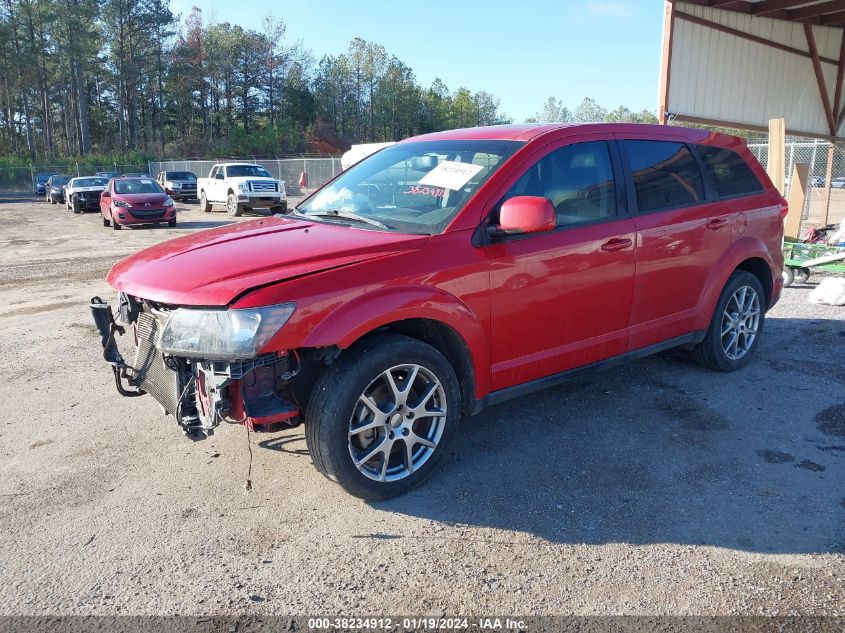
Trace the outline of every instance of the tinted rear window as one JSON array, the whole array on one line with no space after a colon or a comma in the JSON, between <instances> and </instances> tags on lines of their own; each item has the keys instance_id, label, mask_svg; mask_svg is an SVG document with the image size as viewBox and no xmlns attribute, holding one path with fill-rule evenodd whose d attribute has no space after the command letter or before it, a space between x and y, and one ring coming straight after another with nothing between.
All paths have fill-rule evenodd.
<instances>
[{"instance_id":1,"label":"tinted rear window","mask_svg":"<svg viewBox=\"0 0 845 633\"><path fill-rule=\"evenodd\" d=\"M635 187L639 212L682 206L705 200L703 184L698 164L686 145L680 143L657 141L629 141L621 142L630 164Z\"/></svg>"},{"instance_id":2,"label":"tinted rear window","mask_svg":"<svg viewBox=\"0 0 845 633\"><path fill-rule=\"evenodd\" d=\"M752 170L742 157L734 151L717 147L699 145L697 148L706 169L720 197L725 197L758 193L763 191L763 186Z\"/></svg>"}]
</instances>

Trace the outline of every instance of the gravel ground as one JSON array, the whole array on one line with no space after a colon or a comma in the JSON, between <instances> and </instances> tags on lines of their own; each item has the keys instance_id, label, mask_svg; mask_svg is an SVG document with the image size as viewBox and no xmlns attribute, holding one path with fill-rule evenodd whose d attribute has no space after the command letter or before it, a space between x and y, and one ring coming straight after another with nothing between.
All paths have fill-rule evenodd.
<instances>
[{"instance_id":1,"label":"gravel ground","mask_svg":"<svg viewBox=\"0 0 845 633\"><path fill-rule=\"evenodd\" d=\"M150 398L121 399L103 362L85 302L93 295L113 296L103 279L112 263L135 250L182 233L231 221L224 213L201 214L195 205L181 207L178 229L103 229L96 213L77 217L58 206L19 201L0 203L0 346L4 358L0 375L0 614L502 614L845 614L845 314L845 309L808 305L809 286L790 288L771 314L755 361L742 372L726 376L696 367L680 352L671 352L490 409L466 422L442 468L425 486L397 500L368 504L346 495L312 468L301 428L253 438L252 493L244 492L248 461L247 435L242 427L225 427L210 440L195 444L183 436Z\"/></svg>"}]
</instances>

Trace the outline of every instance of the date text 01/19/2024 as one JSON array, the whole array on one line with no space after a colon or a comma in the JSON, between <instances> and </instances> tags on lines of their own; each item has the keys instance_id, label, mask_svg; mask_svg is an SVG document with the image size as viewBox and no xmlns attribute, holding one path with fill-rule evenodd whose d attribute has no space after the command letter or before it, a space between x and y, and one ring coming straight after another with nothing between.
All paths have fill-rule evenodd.
<instances>
[{"instance_id":1,"label":"date text 01/19/2024","mask_svg":"<svg viewBox=\"0 0 845 633\"><path fill-rule=\"evenodd\" d=\"M409 617L401 618L379 617L319 617L308 619L308 628L312 630L401 630L409 631L428 630L464 630L468 629L487 630L524 630L525 624L523 620L507 618L480 618L472 620L464 617Z\"/></svg>"}]
</instances>

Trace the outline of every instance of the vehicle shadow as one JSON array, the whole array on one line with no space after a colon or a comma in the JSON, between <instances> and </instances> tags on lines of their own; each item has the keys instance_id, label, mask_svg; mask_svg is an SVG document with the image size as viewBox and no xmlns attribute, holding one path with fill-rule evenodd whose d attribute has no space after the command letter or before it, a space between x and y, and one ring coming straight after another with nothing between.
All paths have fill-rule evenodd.
<instances>
[{"instance_id":1,"label":"vehicle shadow","mask_svg":"<svg viewBox=\"0 0 845 633\"><path fill-rule=\"evenodd\" d=\"M753 363L739 372L727 374L700 369L683 350L671 351L573 383L499 405L465 421L435 474L422 486L401 497L371 504L379 509L450 523L532 534L547 541L581 543L672 543L705 545L759 552L845 552L845 366L821 352L844 342L845 326L837 320L770 319ZM287 443L303 433L299 428L286 437Z\"/></svg>"}]
</instances>

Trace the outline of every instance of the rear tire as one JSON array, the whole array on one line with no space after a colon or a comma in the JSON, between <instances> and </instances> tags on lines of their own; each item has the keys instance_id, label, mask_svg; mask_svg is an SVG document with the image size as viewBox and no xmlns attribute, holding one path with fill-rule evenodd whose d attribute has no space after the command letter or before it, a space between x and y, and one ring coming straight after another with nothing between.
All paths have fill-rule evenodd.
<instances>
[{"instance_id":1,"label":"rear tire","mask_svg":"<svg viewBox=\"0 0 845 633\"><path fill-rule=\"evenodd\" d=\"M704 340L693 349L692 356L702 366L719 371L732 372L745 366L752 358L764 329L766 300L762 285L756 276L746 271L737 270L730 277L724 287L717 304Z\"/></svg>"},{"instance_id":2,"label":"rear tire","mask_svg":"<svg viewBox=\"0 0 845 633\"><path fill-rule=\"evenodd\" d=\"M229 194L227 198L227 211L230 216L237 217L242 214L242 208L239 206L237 197L233 194Z\"/></svg>"},{"instance_id":3,"label":"rear tire","mask_svg":"<svg viewBox=\"0 0 845 633\"><path fill-rule=\"evenodd\" d=\"M200 197L200 207L203 212L208 213L212 211L212 205L208 201L205 193L203 190Z\"/></svg>"},{"instance_id":4,"label":"rear tire","mask_svg":"<svg viewBox=\"0 0 845 633\"><path fill-rule=\"evenodd\" d=\"M793 271L796 283L802 284L807 282L811 276L811 272L809 268L805 268L801 268L795 269Z\"/></svg>"},{"instance_id":5,"label":"rear tire","mask_svg":"<svg viewBox=\"0 0 845 633\"><path fill-rule=\"evenodd\" d=\"M369 500L387 499L401 494L421 483L434 469L446 451L459 421L461 402L458 383L451 364L433 347L411 338L394 334L377 334L362 340L340 356L316 381L306 412L305 421L306 440L315 467L328 478L339 484L352 495Z\"/></svg>"},{"instance_id":6,"label":"rear tire","mask_svg":"<svg viewBox=\"0 0 845 633\"><path fill-rule=\"evenodd\" d=\"M176 226L177 222L176 220L172 220L167 222L169 228L170 226L171 228Z\"/></svg>"}]
</instances>

